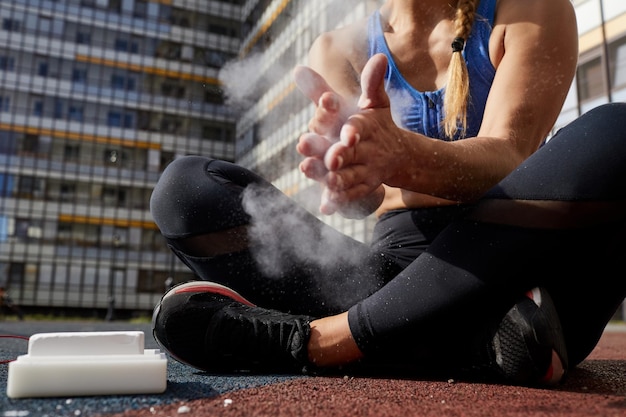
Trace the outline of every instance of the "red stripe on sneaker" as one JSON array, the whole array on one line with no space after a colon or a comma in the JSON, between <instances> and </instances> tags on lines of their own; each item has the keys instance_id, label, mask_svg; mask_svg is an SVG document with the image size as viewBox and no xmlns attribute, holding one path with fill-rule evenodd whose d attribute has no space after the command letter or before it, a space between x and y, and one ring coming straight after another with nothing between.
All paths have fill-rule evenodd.
<instances>
[{"instance_id":1,"label":"red stripe on sneaker","mask_svg":"<svg viewBox=\"0 0 626 417\"><path fill-rule=\"evenodd\" d=\"M526 294L527 298L528 298L534 301L537 306L541 306L542 302L541 291L539 288L535 288L531 290L529 290Z\"/></svg>"},{"instance_id":2,"label":"red stripe on sneaker","mask_svg":"<svg viewBox=\"0 0 626 417\"><path fill-rule=\"evenodd\" d=\"M197 285L197 286L182 288L175 290L175 293L200 292L204 292L213 293L225 296L230 298L238 302L252 307L256 306L236 292L226 287L221 286L209 285Z\"/></svg>"},{"instance_id":3,"label":"red stripe on sneaker","mask_svg":"<svg viewBox=\"0 0 626 417\"><path fill-rule=\"evenodd\" d=\"M544 376L542 377L541 382L546 383L553 383L552 379L554 375L554 368L552 364L550 364L550 365Z\"/></svg>"}]
</instances>

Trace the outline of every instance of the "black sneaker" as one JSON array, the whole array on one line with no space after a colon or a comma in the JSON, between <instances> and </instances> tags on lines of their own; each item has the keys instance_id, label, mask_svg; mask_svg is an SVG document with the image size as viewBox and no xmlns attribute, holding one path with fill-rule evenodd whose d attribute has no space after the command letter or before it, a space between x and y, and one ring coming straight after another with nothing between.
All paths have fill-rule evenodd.
<instances>
[{"instance_id":1,"label":"black sneaker","mask_svg":"<svg viewBox=\"0 0 626 417\"><path fill-rule=\"evenodd\" d=\"M154 309L152 323L154 337L158 344L176 360L202 370L213 371L245 371L300 372L308 365L307 348L310 332L309 322L314 319L308 316L294 315L257 307L233 290L218 284L205 281L193 281L176 286L168 291Z\"/></svg>"},{"instance_id":2,"label":"black sneaker","mask_svg":"<svg viewBox=\"0 0 626 417\"><path fill-rule=\"evenodd\" d=\"M524 385L553 385L563 381L568 369L568 358L559 318L551 298L546 290L542 288L535 288L527 293L506 315L500 324L488 348L493 367L508 383Z\"/></svg>"}]
</instances>

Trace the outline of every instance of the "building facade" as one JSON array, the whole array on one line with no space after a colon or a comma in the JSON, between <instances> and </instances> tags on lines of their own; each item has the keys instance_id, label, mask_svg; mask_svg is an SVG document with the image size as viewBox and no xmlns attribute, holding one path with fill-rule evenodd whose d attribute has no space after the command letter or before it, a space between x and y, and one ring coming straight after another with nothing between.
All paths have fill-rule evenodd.
<instances>
[{"instance_id":1,"label":"building facade","mask_svg":"<svg viewBox=\"0 0 626 417\"><path fill-rule=\"evenodd\" d=\"M318 33L365 15L369 2L356 1L182 0L7 0L0 4L0 283L23 308L132 311L153 309L170 277L176 282L194 278L190 271L170 253L149 214L149 196L161 172L175 157L196 153L242 163L267 175L276 185L295 187L283 179L292 174L297 164L293 145L311 107L294 89L289 73L295 64L305 62L307 48ZM241 74L241 63L255 59L257 68L246 71L228 87L228 74ZM224 85L230 93L225 104ZM277 170L289 166L290 174Z\"/></svg>"},{"instance_id":2,"label":"building facade","mask_svg":"<svg viewBox=\"0 0 626 417\"><path fill-rule=\"evenodd\" d=\"M242 1L98 0L10 0L0 2L0 286L5 285L14 300L24 307L56 307L86 309L152 309L173 269L190 276L171 256L149 214L149 197L161 170L177 155L196 153L234 160L235 119L224 105L217 74L223 64L237 56L240 48Z\"/></svg>"},{"instance_id":3,"label":"building facade","mask_svg":"<svg viewBox=\"0 0 626 417\"><path fill-rule=\"evenodd\" d=\"M599 105L611 102L621 102L626 101L626 2L619 0L573 0L576 12L579 36L579 62L576 77L555 127L557 129L589 110Z\"/></svg>"},{"instance_id":4,"label":"building facade","mask_svg":"<svg viewBox=\"0 0 626 417\"><path fill-rule=\"evenodd\" d=\"M312 212L318 213L319 185L301 175L295 145L313 113L313 106L294 86L290 74L295 65L306 63L308 49L318 34L369 15L383 0L9 0L0 3L0 282L21 306L36 308L58 307L84 309L150 310L163 292L165 280L181 281L194 278L188 269L169 252L149 213L149 196L163 168L178 155L200 154L237 162L259 173ZM610 101L624 101L626 94L626 3L622 0L572 0L577 12L580 38L580 66L555 130L591 108ZM322 216L326 222L357 239L367 242L375 219L352 221L336 216Z\"/></svg>"}]
</instances>

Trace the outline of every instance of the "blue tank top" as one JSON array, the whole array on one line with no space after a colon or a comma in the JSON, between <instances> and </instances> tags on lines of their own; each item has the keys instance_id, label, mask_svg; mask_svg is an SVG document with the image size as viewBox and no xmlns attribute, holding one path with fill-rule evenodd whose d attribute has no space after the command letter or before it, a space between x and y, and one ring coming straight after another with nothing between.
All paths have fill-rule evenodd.
<instances>
[{"instance_id":1,"label":"blue tank top","mask_svg":"<svg viewBox=\"0 0 626 417\"><path fill-rule=\"evenodd\" d=\"M412 87L401 74L396 65L385 41L379 11L369 17L368 30L369 56L379 53L386 54L389 63L387 71L385 88L389 95L395 122L401 127L433 138L446 139L442 124L444 113L443 108L444 88L434 91L421 92ZM495 13L496 0L481 0L477 10L475 21L469 38L466 43L463 54L468 70L470 82L470 101L468 107L466 137L472 137L477 135L481 124L486 102L495 74L495 70L489 58L489 41Z\"/></svg>"}]
</instances>

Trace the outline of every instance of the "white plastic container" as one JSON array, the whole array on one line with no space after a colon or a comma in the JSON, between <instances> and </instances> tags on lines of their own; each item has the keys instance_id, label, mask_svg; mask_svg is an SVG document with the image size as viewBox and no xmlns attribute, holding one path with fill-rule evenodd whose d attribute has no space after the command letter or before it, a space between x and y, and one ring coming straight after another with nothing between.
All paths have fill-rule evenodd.
<instances>
[{"instance_id":1,"label":"white plastic container","mask_svg":"<svg viewBox=\"0 0 626 417\"><path fill-rule=\"evenodd\" d=\"M28 354L20 356L14 361L9 363L7 386L7 396L12 398L144 394L165 392L167 382L167 360L165 354L156 349L144 349L144 333L136 330L126 332L86 332L44 333L33 335L29 340Z\"/></svg>"}]
</instances>

